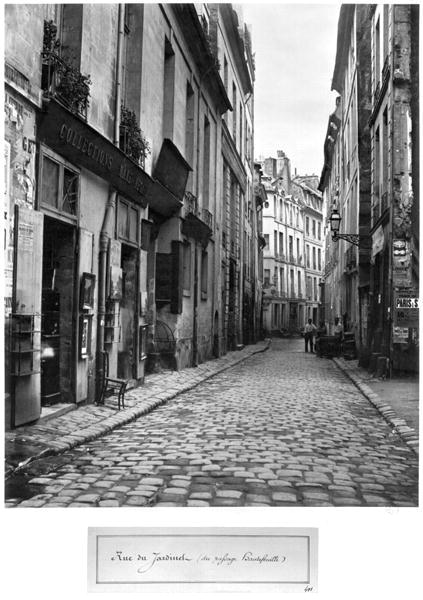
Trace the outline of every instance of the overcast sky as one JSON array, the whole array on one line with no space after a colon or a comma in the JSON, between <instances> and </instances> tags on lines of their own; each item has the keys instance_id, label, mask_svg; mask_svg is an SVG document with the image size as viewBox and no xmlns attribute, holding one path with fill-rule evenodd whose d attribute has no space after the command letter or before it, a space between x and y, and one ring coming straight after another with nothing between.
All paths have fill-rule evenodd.
<instances>
[{"instance_id":1,"label":"overcast sky","mask_svg":"<svg viewBox=\"0 0 423 600\"><path fill-rule=\"evenodd\" d=\"M340 4L316 4L280 3L275 4L265 3L242 3L245 23L252 25L252 44L256 59L255 104L255 158L272 156L276 157L276 150L284 150L291 160L292 173L296 167L299 174L320 174L323 166L323 146L329 114L334 111L336 94L330 90L335 60L337 27Z\"/></svg>"}]
</instances>

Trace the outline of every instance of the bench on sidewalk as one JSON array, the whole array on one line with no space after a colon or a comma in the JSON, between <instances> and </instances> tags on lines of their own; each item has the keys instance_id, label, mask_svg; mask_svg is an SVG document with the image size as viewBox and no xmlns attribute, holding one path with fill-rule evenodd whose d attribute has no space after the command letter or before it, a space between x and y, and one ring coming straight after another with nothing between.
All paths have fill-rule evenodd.
<instances>
[{"instance_id":1,"label":"bench on sidewalk","mask_svg":"<svg viewBox=\"0 0 423 600\"><path fill-rule=\"evenodd\" d=\"M103 353L103 374L104 372L103 380L100 403L104 403L105 398L115 394L117 391L118 395L118 410L120 410L122 403L122 408L125 408L124 403L124 398L129 379L124 379L112 377L109 376L109 355L105 350Z\"/></svg>"}]
</instances>

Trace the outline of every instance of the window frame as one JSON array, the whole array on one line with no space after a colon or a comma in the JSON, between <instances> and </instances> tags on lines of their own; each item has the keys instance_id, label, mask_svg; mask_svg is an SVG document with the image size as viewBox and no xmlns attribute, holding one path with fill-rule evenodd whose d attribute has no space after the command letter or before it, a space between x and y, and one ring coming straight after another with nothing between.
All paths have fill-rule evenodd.
<instances>
[{"instance_id":1,"label":"window frame","mask_svg":"<svg viewBox=\"0 0 423 600\"><path fill-rule=\"evenodd\" d=\"M40 150L38 170L39 176L39 182L37 196L37 204L40 211L72 224L78 223L80 210L81 184L81 170L58 154L42 144L40 144ZM44 160L44 157L57 164L59 168L59 172L57 192L57 206L54 206L43 201ZM65 169L74 173L78 178L78 186L75 215L57 207L63 207L63 197L64 173Z\"/></svg>"}]
</instances>

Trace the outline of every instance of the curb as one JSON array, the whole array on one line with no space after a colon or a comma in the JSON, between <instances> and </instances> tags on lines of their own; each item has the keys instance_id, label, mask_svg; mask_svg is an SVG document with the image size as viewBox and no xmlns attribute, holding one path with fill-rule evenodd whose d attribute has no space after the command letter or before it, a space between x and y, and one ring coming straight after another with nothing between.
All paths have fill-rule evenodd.
<instances>
[{"instance_id":1,"label":"curb","mask_svg":"<svg viewBox=\"0 0 423 600\"><path fill-rule=\"evenodd\" d=\"M164 404L183 393L189 391L218 374L240 363L256 354L262 353L268 350L271 344L271 340L266 339L263 347L257 349L246 355L236 358L195 380L182 385L180 389L169 393L161 392L142 402L137 406L116 413L73 434L66 435L56 440L48 442L48 447L36 455L27 459L16 467L5 474L6 479L11 476L16 474L33 462L42 458L58 455L79 446L96 439L153 411L155 408Z\"/></svg>"},{"instance_id":2,"label":"curb","mask_svg":"<svg viewBox=\"0 0 423 600\"><path fill-rule=\"evenodd\" d=\"M418 457L419 455L419 437L414 428L407 425L406 421L398 416L392 407L378 396L367 384L363 383L358 376L343 365L339 358L332 358L333 361L338 367L354 384L378 411L389 425L392 429L393 433L397 434Z\"/></svg>"}]
</instances>

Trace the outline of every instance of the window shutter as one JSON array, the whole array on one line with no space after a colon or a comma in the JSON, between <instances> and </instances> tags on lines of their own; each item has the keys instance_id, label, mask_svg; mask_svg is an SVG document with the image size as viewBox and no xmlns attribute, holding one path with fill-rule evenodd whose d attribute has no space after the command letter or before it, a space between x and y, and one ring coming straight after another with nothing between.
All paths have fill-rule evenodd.
<instances>
[{"instance_id":1,"label":"window shutter","mask_svg":"<svg viewBox=\"0 0 423 600\"><path fill-rule=\"evenodd\" d=\"M182 311L183 283L182 279L183 267L183 242L172 241L172 254L171 291L171 312L179 315Z\"/></svg>"},{"instance_id":2,"label":"window shutter","mask_svg":"<svg viewBox=\"0 0 423 600\"><path fill-rule=\"evenodd\" d=\"M169 303L171 300L171 273L173 266L172 255L165 253L156 253L156 301L159 305Z\"/></svg>"}]
</instances>

